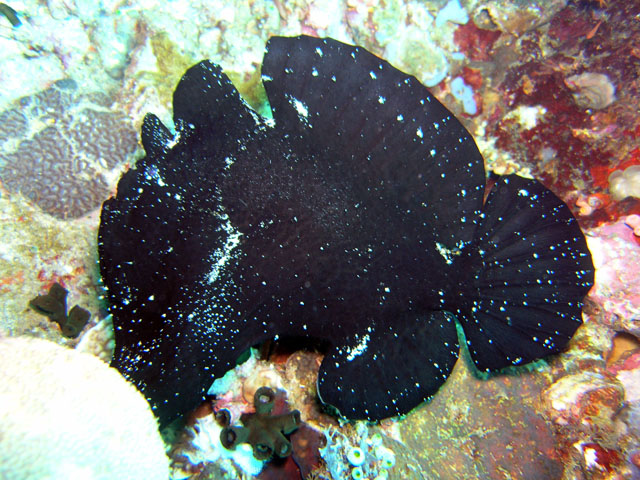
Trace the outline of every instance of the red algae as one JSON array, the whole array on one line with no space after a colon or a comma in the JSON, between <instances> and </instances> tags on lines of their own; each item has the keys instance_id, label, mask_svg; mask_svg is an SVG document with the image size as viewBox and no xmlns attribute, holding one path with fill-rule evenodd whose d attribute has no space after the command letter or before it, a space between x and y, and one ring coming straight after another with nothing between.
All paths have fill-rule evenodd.
<instances>
[{"instance_id":1,"label":"red algae","mask_svg":"<svg viewBox=\"0 0 640 480\"><path fill-rule=\"evenodd\" d=\"M590 442L581 445L580 448L584 456L585 464L587 470L596 470L609 473L614 472L614 467L618 465L621 461L621 456L616 450L605 448L596 443Z\"/></svg>"},{"instance_id":2,"label":"red algae","mask_svg":"<svg viewBox=\"0 0 640 480\"><path fill-rule=\"evenodd\" d=\"M472 20L458 27L454 33L454 40L456 44L466 55L471 61L486 61L490 60L491 51L495 42L500 36L502 32L495 30L490 30L478 28Z\"/></svg>"},{"instance_id":3,"label":"red algae","mask_svg":"<svg viewBox=\"0 0 640 480\"><path fill-rule=\"evenodd\" d=\"M548 26L526 34L515 43L519 58L510 64L501 82L496 85L499 100L486 114L497 121L488 122L487 134L496 139L496 147L511 154L537 178L568 202L584 227L591 227L640 211L640 205L636 198L615 202L610 199L607 180L610 174L624 165L638 165L637 143L640 124L637 115L639 87L636 76L640 55L633 48L631 39L640 37L640 26L630 20L640 13L640 3L626 2L600 10L571 4L555 15ZM545 113L532 125L524 126L507 113L521 107L534 107ZM585 210L585 203L595 195L598 201Z\"/></svg>"}]
</instances>

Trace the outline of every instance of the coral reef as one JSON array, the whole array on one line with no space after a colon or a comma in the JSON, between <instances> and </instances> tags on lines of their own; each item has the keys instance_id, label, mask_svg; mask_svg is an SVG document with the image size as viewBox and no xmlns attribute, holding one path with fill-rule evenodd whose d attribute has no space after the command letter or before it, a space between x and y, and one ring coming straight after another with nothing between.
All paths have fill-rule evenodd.
<instances>
[{"instance_id":1,"label":"coral reef","mask_svg":"<svg viewBox=\"0 0 640 480\"><path fill-rule=\"evenodd\" d=\"M616 100L615 95L615 87L606 75L600 73L586 72L578 75L573 75L566 78L565 82L572 91L576 103L583 108L588 109L600 110L606 108Z\"/></svg>"},{"instance_id":2,"label":"coral reef","mask_svg":"<svg viewBox=\"0 0 640 480\"><path fill-rule=\"evenodd\" d=\"M258 476L261 480L288 478L296 479L305 478L313 471L317 470L321 461L319 451L324 439L321 429L335 424L335 420L320 413L317 407L313 385L317 377L318 355L310 352L298 352L284 356L278 355L269 361L259 360L258 351L252 350L248 359L220 379L216 380L210 391L218 398L212 403L206 402L196 411L171 452L173 478L183 478L196 474L205 477L215 464L230 478L241 478L243 473ZM254 399L257 392L267 386L274 393L271 415L267 415L267 420L276 417L292 419L290 404L298 406L303 410L296 417L298 429L289 435L291 447L290 455L270 462L255 457L252 445L238 442L232 450L224 447L225 437L221 423L234 425L243 417L255 415ZM269 431L279 438L277 420L276 429L259 427L259 431ZM238 430L244 427L231 427Z\"/></svg>"},{"instance_id":3,"label":"coral reef","mask_svg":"<svg viewBox=\"0 0 640 480\"><path fill-rule=\"evenodd\" d=\"M626 217L625 221L625 225L632 229L633 232L636 237L640 237L640 215L637 215L633 214L635 215L630 215Z\"/></svg>"},{"instance_id":4,"label":"coral reef","mask_svg":"<svg viewBox=\"0 0 640 480\"><path fill-rule=\"evenodd\" d=\"M639 1L559 0L460 1L470 20L462 26L448 21L438 28L435 21L448 0L385 2L384 9L374 0L349 0L345 2L184 0L180 2L89 2L50 0L11 2L22 25L13 26L7 10L0 12L0 147L1 162L40 129L61 127L53 117L38 113L45 123L33 122L20 110L20 99L68 90L66 98L80 96L65 78L74 78L83 91L118 89L117 111L139 125L144 112L155 111L168 125L171 91L186 67L206 57L222 64L245 99L264 114L264 92L258 89L263 45L270 35L325 34L367 48L432 86L433 93L472 130L489 169L500 174L517 172L539 178L570 205L588 235L597 268L596 282L581 329L567 352L531 370L510 372L480 381L468 363L459 362L448 383L431 402L402 419L376 425L340 424L317 409L315 384L321 353L299 352L283 357L262 356L236 368L237 375L218 391L215 408L228 408L236 420L250 410L254 392L263 385L287 392L287 404L299 410L304 423L290 438L294 450L284 466L271 462L254 470L238 468L239 461L221 454L242 454L255 461L250 445L239 445L234 452L222 448L212 409L186 427L203 451L191 449L193 464L182 457L186 479L250 478L249 470L264 479L333 478L332 472L356 473L376 464L370 443L379 436L396 457L388 477L414 479L485 478L589 480L640 478L640 353L638 348L640 335L640 200L621 191L631 184L623 172L640 164L639 82ZM29 333L109 359L114 345L110 318L99 320L103 313L95 270L96 219L90 215L72 221L63 212L43 215L33 188L23 192L5 183L0 163L0 330L13 335ZM90 324L79 339L64 338L55 324L25 307L36 292L47 291L55 281L66 286L71 304L80 303L92 312ZM115 188L115 178L91 157L92 177L71 179L51 169L39 168L23 178L52 196L79 183L81 195L92 196L86 187L95 185L101 192L77 211L89 211ZM471 89L479 113L465 116L463 104L454 97L450 81L459 76ZM68 142L55 135L48 138L69 150ZM20 420L22 425L33 425L33 411ZM111 111L110 102L97 103L99 112ZM580 82L603 74L590 86ZM19 454L36 444L24 442ZM45 207L55 212L62 209L50 203ZM85 446L77 442L64 453ZM175 479L179 462L174 456ZM330 461L318 457L320 449ZM55 413L69 411L67 404Z\"/></svg>"},{"instance_id":5,"label":"coral reef","mask_svg":"<svg viewBox=\"0 0 640 480\"><path fill-rule=\"evenodd\" d=\"M448 382L427 407L415 410L398 424L399 437L415 455L415 459L430 480L446 480L452 478L502 478L506 475L515 479L562 478L562 461L553 455L556 444L553 432L538 409L537 401L548 380L542 375L500 375L488 380L478 378L469 360L465 358L457 363Z\"/></svg>"},{"instance_id":6,"label":"coral reef","mask_svg":"<svg viewBox=\"0 0 640 480\"><path fill-rule=\"evenodd\" d=\"M634 79L640 57L631 38L639 38L640 27L629 19L640 13L640 5L635 1L621 4L588 2L571 2L552 16L547 26L527 31L516 39L503 36L494 44L487 63L478 65L492 79L491 84L482 86L480 95L489 99L483 117L490 123L485 134L495 139L493 145L542 180L577 210L581 210L581 224L586 227L617 220L620 216L640 213L640 202L632 197L621 203L622 191L616 191L617 182L609 189L609 177L615 170L623 170L640 162L637 140L640 127L637 114L638 84ZM516 121L509 113L524 107L546 112L536 122L525 125ZM504 168L504 161L489 162L489 168L500 171ZM584 209L584 199L598 197L598 204Z\"/></svg>"},{"instance_id":7,"label":"coral reef","mask_svg":"<svg viewBox=\"0 0 640 480\"><path fill-rule=\"evenodd\" d=\"M226 410L217 411L216 417L220 424L224 427L220 435L223 446L228 449L235 449L240 443L248 443L252 446L254 457L259 460L268 460L275 456L282 458L289 456L292 451L291 443L286 437L298 429L300 422L300 413L297 409L288 413L276 415L272 415L275 399L275 393L270 387L261 387L254 393L254 401L255 413L243 413L239 420L243 426L231 425L231 416Z\"/></svg>"},{"instance_id":8,"label":"coral reef","mask_svg":"<svg viewBox=\"0 0 640 480\"><path fill-rule=\"evenodd\" d=\"M79 93L75 82L67 79L58 81L47 89L35 95L21 98L17 105L0 113L0 148L0 179L4 187L14 194L20 194L49 214L61 219L76 218L86 214L99 206L109 193L109 172L121 166L124 161L137 147L137 138L130 121L122 113L110 110L110 100L102 94Z\"/></svg>"},{"instance_id":9,"label":"coral reef","mask_svg":"<svg viewBox=\"0 0 640 480\"><path fill-rule=\"evenodd\" d=\"M98 322L84 333L75 348L77 351L91 354L108 364L110 363L115 345L113 330L113 324L109 315Z\"/></svg>"},{"instance_id":10,"label":"coral reef","mask_svg":"<svg viewBox=\"0 0 640 480\"><path fill-rule=\"evenodd\" d=\"M451 82L450 86L452 95L463 104L464 112L469 115L476 115L478 111L476 103L473 97L473 91L471 87L465 83L463 77L456 77Z\"/></svg>"},{"instance_id":11,"label":"coral reef","mask_svg":"<svg viewBox=\"0 0 640 480\"><path fill-rule=\"evenodd\" d=\"M67 301L72 305L80 304L92 313L89 329L100 319L100 305L98 281L96 275L94 254L96 247L95 230L96 221L89 216L75 221L65 221L59 220L20 200L3 192L0 202L0 293L2 300L0 304L0 331L14 335L29 335L45 338L69 346L75 345L79 340L65 337L56 323L50 321L28 306L35 292L47 292L56 281L69 291Z\"/></svg>"},{"instance_id":12,"label":"coral reef","mask_svg":"<svg viewBox=\"0 0 640 480\"><path fill-rule=\"evenodd\" d=\"M182 432L180 440L175 443L170 455L172 459L171 466L171 479L178 479L189 478L196 474L200 474L207 471L213 464L227 477L234 478L242 478L242 475L258 475L264 467L265 461L256 459L250 444L242 444L233 450L229 450L222 445L221 439L222 427L215 417L213 410L208 408L200 412L195 421Z\"/></svg>"},{"instance_id":13,"label":"coral reef","mask_svg":"<svg viewBox=\"0 0 640 480\"><path fill-rule=\"evenodd\" d=\"M292 353L284 345L276 345L266 360L259 360L257 352L253 353L247 362L240 365L216 382L215 391L221 392L213 403L206 402L195 413L170 454L172 461L172 478L190 478L194 480L216 478L213 472L230 479L239 479L248 473L261 480L281 479L300 480L304 479L389 478L426 479L426 473L416 461L413 453L401 440L395 420L376 425L361 421L341 425L333 418L319 411L314 391L318 367L318 354L305 350ZM247 444L240 444L233 450L225 449L220 440L222 431L214 412L229 411L235 419L252 410L252 405L246 401L242 392L247 384L252 385L259 383L258 378L267 379L270 384L282 386L275 392L274 414L290 412L290 405L300 408L302 422L297 430L290 435L292 454L282 461L263 462L255 459L252 448Z\"/></svg>"},{"instance_id":14,"label":"coral reef","mask_svg":"<svg viewBox=\"0 0 640 480\"><path fill-rule=\"evenodd\" d=\"M27 478L49 478L53 479L90 478L97 480L121 478L147 480L166 480L168 476L168 461L155 419L147 403L140 393L113 369L94 357L39 339L24 337L0 337L0 395L2 402L0 413L0 477L7 480L21 480Z\"/></svg>"},{"instance_id":15,"label":"coral reef","mask_svg":"<svg viewBox=\"0 0 640 480\"><path fill-rule=\"evenodd\" d=\"M400 471L394 471L396 460L394 452L384 444L384 437L379 433L370 434L369 429L364 422L357 422L355 429L355 435L348 436L334 428L330 428L325 431L326 445L320 452L327 471L333 479L346 478L352 478L356 480L367 478L385 479L389 477L394 478L394 474L400 478Z\"/></svg>"}]
</instances>

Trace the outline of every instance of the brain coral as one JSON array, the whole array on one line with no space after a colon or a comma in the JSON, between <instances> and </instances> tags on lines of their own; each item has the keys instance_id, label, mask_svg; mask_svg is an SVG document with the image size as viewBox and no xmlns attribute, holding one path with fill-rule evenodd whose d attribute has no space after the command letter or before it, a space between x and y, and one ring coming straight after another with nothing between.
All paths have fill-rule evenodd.
<instances>
[{"instance_id":1,"label":"brain coral","mask_svg":"<svg viewBox=\"0 0 640 480\"><path fill-rule=\"evenodd\" d=\"M21 98L14 107L0 113L0 180L6 189L13 193L19 193L46 212L58 218L77 218L98 207L108 195L108 189L104 174L118 165L137 148L136 134L128 118L121 113L110 109L111 99L100 93L79 93L75 81L67 79L57 82L47 89L32 96Z\"/></svg>"},{"instance_id":2,"label":"brain coral","mask_svg":"<svg viewBox=\"0 0 640 480\"><path fill-rule=\"evenodd\" d=\"M0 478L7 480L38 479L117 479L166 480L168 476L168 462L153 414L143 396L116 371L93 356L62 347L45 340L26 337L0 337L0 459Z\"/></svg>"}]
</instances>

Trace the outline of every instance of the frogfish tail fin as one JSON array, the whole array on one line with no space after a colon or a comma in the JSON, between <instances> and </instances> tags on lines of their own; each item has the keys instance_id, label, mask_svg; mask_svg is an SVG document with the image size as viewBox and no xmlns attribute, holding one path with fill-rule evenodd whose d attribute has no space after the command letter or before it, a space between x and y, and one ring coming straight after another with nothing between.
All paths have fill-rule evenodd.
<instances>
[{"instance_id":1,"label":"frogfish tail fin","mask_svg":"<svg viewBox=\"0 0 640 480\"><path fill-rule=\"evenodd\" d=\"M568 207L554 194L537 181L511 175L500 178L489 195L478 223L473 242L467 248L467 255L461 258L464 280L460 282L454 303L457 315L463 327L472 359L480 371L492 371L512 365L524 364L562 350L582 322L581 313L583 299L593 285L594 269L591 257L584 235Z\"/></svg>"}]
</instances>

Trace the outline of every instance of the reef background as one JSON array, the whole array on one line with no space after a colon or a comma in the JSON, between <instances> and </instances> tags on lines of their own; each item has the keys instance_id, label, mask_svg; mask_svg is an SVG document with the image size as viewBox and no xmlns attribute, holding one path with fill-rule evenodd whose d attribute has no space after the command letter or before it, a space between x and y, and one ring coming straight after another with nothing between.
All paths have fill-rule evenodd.
<instances>
[{"instance_id":1,"label":"reef background","mask_svg":"<svg viewBox=\"0 0 640 480\"><path fill-rule=\"evenodd\" d=\"M0 16L0 329L4 335L31 335L94 353L107 362L112 348L111 326L103 305L97 263L96 233L101 202L114 192L118 176L142 154L137 135L145 112L154 112L169 126L172 90L187 67L206 57L222 65L247 101L262 113L266 110L259 69L266 40L272 35L311 34L361 45L421 80L471 130L490 170L498 174L515 172L536 177L568 203L585 231L597 270L596 283L588 298L582 326L565 353L533 366L479 380L464 356L434 400L400 420L385 421L379 426L338 426L314 407L312 395L297 394L294 389L313 388L313 353L274 360L235 378L243 385L253 378L281 374L291 407L300 409L307 428L298 435L296 465L287 470L288 478L328 478L354 469L343 451L356 445L373 446L380 436L396 456L388 478L640 479L640 218L640 105L640 0L563 0L431 1L263 1L155 0L133 1L29 0L9 2L21 23L14 26L8 17ZM93 314L80 339L63 338L59 326L28 308L29 300L45 292L57 281L69 291L68 306L79 304ZM213 478L220 467L233 479L234 467L199 466L192 478ZM283 478L272 472L266 469L259 478Z\"/></svg>"}]
</instances>

